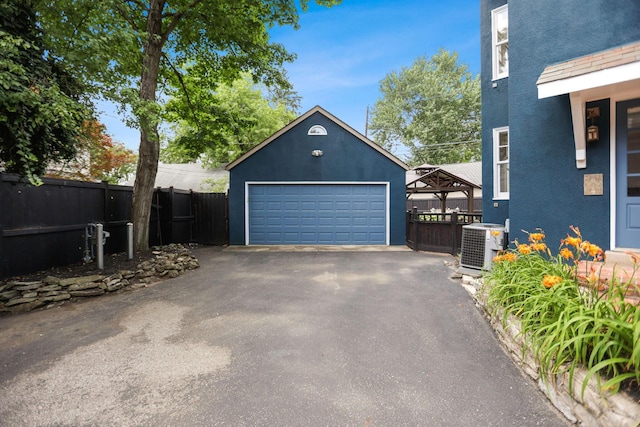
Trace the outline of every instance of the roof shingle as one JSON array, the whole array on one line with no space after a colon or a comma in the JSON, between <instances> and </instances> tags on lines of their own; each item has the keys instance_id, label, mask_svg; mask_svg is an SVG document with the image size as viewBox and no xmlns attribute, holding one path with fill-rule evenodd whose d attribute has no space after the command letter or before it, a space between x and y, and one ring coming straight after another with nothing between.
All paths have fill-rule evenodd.
<instances>
[{"instance_id":1,"label":"roof shingle","mask_svg":"<svg viewBox=\"0 0 640 427\"><path fill-rule=\"evenodd\" d=\"M633 63L640 62L640 41L617 47L611 49L552 65L546 67L537 81L537 85L579 76L603 70Z\"/></svg>"}]
</instances>

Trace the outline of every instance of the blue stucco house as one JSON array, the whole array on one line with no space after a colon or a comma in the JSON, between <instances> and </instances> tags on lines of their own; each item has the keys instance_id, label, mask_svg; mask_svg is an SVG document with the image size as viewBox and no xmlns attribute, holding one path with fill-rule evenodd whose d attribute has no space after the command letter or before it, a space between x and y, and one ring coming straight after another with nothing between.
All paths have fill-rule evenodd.
<instances>
[{"instance_id":1,"label":"blue stucco house","mask_svg":"<svg viewBox=\"0 0 640 427\"><path fill-rule=\"evenodd\" d=\"M579 227L584 237L608 250L640 249L640 3L636 0L587 1L579 0L545 0L527 1L481 0L481 56L483 168L483 222L509 223L510 239L527 240L523 230L530 231L540 228L547 234L547 241L552 247L568 234L570 225Z\"/></svg>"},{"instance_id":2,"label":"blue stucco house","mask_svg":"<svg viewBox=\"0 0 640 427\"><path fill-rule=\"evenodd\" d=\"M405 174L407 165L317 105L225 168L230 172L229 193L229 237L231 245L405 245Z\"/></svg>"}]
</instances>

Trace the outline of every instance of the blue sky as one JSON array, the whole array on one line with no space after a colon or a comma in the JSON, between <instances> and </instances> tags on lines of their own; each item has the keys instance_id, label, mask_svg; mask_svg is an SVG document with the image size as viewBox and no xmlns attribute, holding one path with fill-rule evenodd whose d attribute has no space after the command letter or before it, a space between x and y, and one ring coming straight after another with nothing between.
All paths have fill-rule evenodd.
<instances>
[{"instance_id":1,"label":"blue sky","mask_svg":"<svg viewBox=\"0 0 640 427\"><path fill-rule=\"evenodd\" d=\"M286 66L291 83L302 98L302 113L319 105L364 135L367 106L372 107L380 96L379 82L391 71L410 66L415 59L421 56L430 57L441 48L459 53L459 62L467 65L474 74L480 72L479 11L479 0L343 0L343 4L330 9L311 5L309 11L301 16L299 31L288 27L275 28L271 30L272 41L282 43L289 51L297 54L297 61ZM139 132L126 127L108 106L99 105L106 113L100 117L110 135L117 141L136 151L139 143Z\"/></svg>"}]
</instances>

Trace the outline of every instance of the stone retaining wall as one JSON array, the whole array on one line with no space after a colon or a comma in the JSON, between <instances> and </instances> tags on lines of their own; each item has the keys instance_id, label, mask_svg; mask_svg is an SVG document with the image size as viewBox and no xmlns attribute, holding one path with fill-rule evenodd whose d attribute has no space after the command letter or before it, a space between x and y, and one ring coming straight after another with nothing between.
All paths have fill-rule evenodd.
<instances>
[{"instance_id":1,"label":"stone retaining wall","mask_svg":"<svg viewBox=\"0 0 640 427\"><path fill-rule=\"evenodd\" d=\"M511 315L504 323L502 313L498 310L494 315L486 309L486 295L481 292L482 280L470 276L462 275L462 284L484 310L499 338L512 358L521 368L528 375L537 382L538 386L556 408L571 422L590 427L637 427L640 423L640 404L631 397L623 392L614 394L599 391L597 378L590 378L583 397L581 390L587 372L583 369L576 369L571 386L568 372L564 374L541 376L536 362L531 351L523 351L524 338L521 332L520 320Z\"/></svg>"},{"instance_id":2,"label":"stone retaining wall","mask_svg":"<svg viewBox=\"0 0 640 427\"><path fill-rule=\"evenodd\" d=\"M138 264L136 270L121 270L116 273L106 276L102 275L94 275L65 278L50 276L38 281L26 281L10 280L0 283L0 312L16 313L29 311L37 308L58 305L62 302L73 299L97 296L125 289L135 289L166 278L175 278L185 271L194 269L199 267L198 260L192 255L190 250L179 244L172 244L164 246L152 248L152 258Z\"/></svg>"}]
</instances>

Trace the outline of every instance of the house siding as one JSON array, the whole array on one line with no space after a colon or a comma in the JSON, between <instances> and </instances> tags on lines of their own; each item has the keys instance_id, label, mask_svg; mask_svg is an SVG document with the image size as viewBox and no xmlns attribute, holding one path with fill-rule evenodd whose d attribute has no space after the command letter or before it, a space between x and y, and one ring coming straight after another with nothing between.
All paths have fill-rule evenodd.
<instances>
[{"instance_id":1,"label":"house siding","mask_svg":"<svg viewBox=\"0 0 640 427\"><path fill-rule=\"evenodd\" d=\"M321 113L316 112L231 169L229 196L229 227L230 243L234 245L245 245L245 181L292 182L389 182L389 244L394 245L405 245L405 170L400 166L366 144ZM312 125L322 125L327 131L327 136L308 136L307 131ZM311 152L317 149L324 151L322 157L312 157Z\"/></svg>"},{"instance_id":2,"label":"house siding","mask_svg":"<svg viewBox=\"0 0 640 427\"><path fill-rule=\"evenodd\" d=\"M482 48L483 97L483 153L486 177L483 183L487 196L493 193L486 187L492 184L493 171L489 160L492 156L491 128L504 117L505 102L510 132L510 198L507 211L492 209L492 202L487 200L484 205L485 219L495 223L510 217L510 239L527 240L523 230L530 231L540 228L545 231L549 243L554 245L567 234L571 225L580 227L585 237L608 250L610 242L610 123L611 106L608 99L588 103L586 107L599 106L602 112L598 122L600 129L600 141L587 144L587 169L576 169L575 150L569 96L564 95L538 100L536 81L546 66L635 41L640 40L640 2L629 0L616 0L608 2L587 2L575 0L538 0L534 2L520 1L509 3L509 54L510 66L508 91L500 93L491 88L491 69L490 10L504 2L483 1L483 39L488 36L488 43L483 42ZM585 174L604 174L604 195L584 196L584 178ZM496 107L493 103L502 103L503 107Z\"/></svg>"},{"instance_id":3,"label":"house siding","mask_svg":"<svg viewBox=\"0 0 640 427\"><path fill-rule=\"evenodd\" d=\"M493 147L493 129L508 126L509 116L508 96L509 92L509 77L492 81L492 34L491 11L507 3L503 0L482 1L481 8L481 51L488 56L481 61L482 128L483 154L484 161L482 167L483 209L483 222L503 224L509 215L509 200L494 200Z\"/></svg>"}]
</instances>

